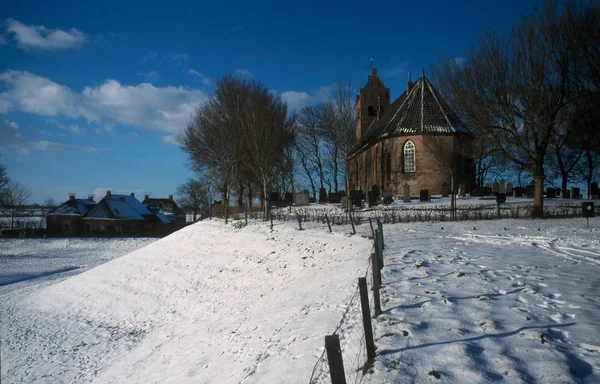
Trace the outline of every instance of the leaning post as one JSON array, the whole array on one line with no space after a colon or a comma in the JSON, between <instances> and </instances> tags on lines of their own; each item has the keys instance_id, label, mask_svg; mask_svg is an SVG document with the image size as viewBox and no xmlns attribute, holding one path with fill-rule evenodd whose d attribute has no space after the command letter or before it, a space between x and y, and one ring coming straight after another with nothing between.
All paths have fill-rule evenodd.
<instances>
[{"instance_id":1,"label":"leaning post","mask_svg":"<svg viewBox=\"0 0 600 384\"><path fill-rule=\"evenodd\" d=\"M330 371L330 375L332 384L346 384L345 374L344 369L339 338L340 337L336 334L325 336L325 345Z\"/></svg>"}]
</instances>

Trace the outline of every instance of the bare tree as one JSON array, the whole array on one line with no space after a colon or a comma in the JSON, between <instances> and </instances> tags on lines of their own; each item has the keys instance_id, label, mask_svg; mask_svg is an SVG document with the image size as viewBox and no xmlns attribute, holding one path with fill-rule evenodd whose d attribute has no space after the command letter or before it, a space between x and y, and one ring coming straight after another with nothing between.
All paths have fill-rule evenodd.
<instances>
[{"instance_id":1,"label":"bare tree","mask_svg":"<svg viewBox=\"0 0 600 384\"><path fill-rule=\"evenodd\" d=\"M238 121L245 146L245 157L249 165L249 170L259 185L262 193L262 201L267 200L271 191L271 183L275 175L276 170L283 159L285 149L293 144L294 140L292 129L296 116L288 116L287 104L280 97L269 92L268 88L258 81L245 79L239 85L242 96L239 101L240 112ZM265 213L269 213L268 207L265 206Z\"/></svg>"},{"instance_id":2,"label":"bare tree","mask_svg":"<svg viewBox=\"0 0 600 384\"><path fill-rule=\"evenodd\" d=\"M3 189L2 196L2 203L0 206L0 213L2 217L6 218L10 225L10 229L13 230L16 222L24 210L24 205L31 196L31 188L16 181L8 180Z\"/></svg>"},{"instance_id":3,"label":"bare tree","mask_svg":"<svg viewBox=\"0 0 600 384\"><path fill-rule=\"evenodd\" d=\"M345 181L344 181L346 192L348 189L348 179L346 162L350 148L355 141L356 119L356 114L354 100L354 91L350 83L346 84L339 82L334 85L334 99L326 103L326 116L323 122L324 136L327 140L327 148L329 155L329 160L332 166L331 175L333 182L333 188L335 192L339 192L339 187L338 178L340 174L344 175Z\"/></svg>"},{"instance_id":4,"label":"bare tree","mask_svg":"<svg viewBox=\"0 0 600 384\"><path fill-rule=\"evenodd\" d=\"M512 33L505 37L491 32L481 39L468 55L466 63L459 65L454 59L443 59L436 71L436 77L443 93L447 95L451 103L471 126L478 126L485 130L493 140L495 146L506 158L531 172L535 182L533 217L543 217L543 188L545 176L544 166L556 129L558 115L569 101L567 89L573 56L571 47L564 37L564 26L561 20L559 7L556 1L546 2L542 10L522 19L513 29Z\"/></svg>"},{"instance_id":5,"label":"bare tree","mask_svg":"<svg viewBox=\"0 0 600 384\"><path fill-rule=\"evenodd\" d=\"M296 148L299 154L299 159L306 175L310 182L314 198L316 199L315 174L321 188L325 188L325 179L326 173L323 149L324 145L323 125L327 115L327 109L325 104L320 104L315 106L309 106L304 108L299 112L296 130Z\"/></svg>"},{"instance_id":6,"label":"bare tree","mask_svg":"<svg viewBox=\"0 0 600 384\"><path fill-rule=\"evenodd\" d=\"M239 170L240 166L244 161L244 154L240 121L241 116L240 101L246 96L240 86L245 83L243 79L228 76L217 79L215 94L206 102L198 107L192 121L178 137L178 141L182 150L188 153L190 168L197 173L218 175L218 181L226 218L230 199L230 192Z\"/></svg>"},{"instance_id":7,"label":"bare tree","mask_svg":"<svg viewBox=\"0 0 600 384\"><path fill-rule=\"evenodd\" d=\"M179 197L179 201L181 205L192 210L193 214L193 220L195 223L198 214L205 215L209 212L213 199L213 195L211 185L205 181L189 178L185 183L177 187L176 193Z\"/></svg>"}]
</instances>

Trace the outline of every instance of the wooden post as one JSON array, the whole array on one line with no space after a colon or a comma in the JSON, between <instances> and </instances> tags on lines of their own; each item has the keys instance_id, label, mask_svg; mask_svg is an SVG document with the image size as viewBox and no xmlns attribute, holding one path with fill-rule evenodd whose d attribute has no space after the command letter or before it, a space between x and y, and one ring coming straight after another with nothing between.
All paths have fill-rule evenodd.
<instances>
[{"instance_id":1,"label":"wooden post","mask_svg":"<svg viewBox=\"0 0 600 384\"><path fill-rule=\"evenodd\" d=\"M373 238L375 238L375 234L373 226L371 217L369 217L369 222L372 233Z\"/></svg>"},{"instance_id":2,"label":"wooden post","mask_svg":"<svg viewBox=\"0 0 600 384\"><path fill-rule=\"evenodd\" d=\"M378 260L378 265L380 269L382 269L384 265L383 259L382 238L381 233L378 229L376 230L375 231L375 238L374 240L376 253ZM379 281L380 281L381 284L381 278Z\"/></svg>"},{"instance_id":3,"label":"wooden post","mask_svg":"<svg viewBox=\"0 0 600 384\"><path fill-rule=\"evenodd\" d=\"M346 381L340 344L338 334L334 334L325 336L325 345L330 371L330 375L332 384L346 384Z\"/></svg>"},{"instance_id":4,"label":"wooden post","mask_svg":"<svg viewBox=\"0 0 600 384\"><path fill-rule=\"evenodd\" d=\"M383 228L381 220L378 217L377 221L377 225L379 230L381 241L381 245L382 249L385 249L383 233Z\"/></svg>"},{"instance_id":5,"label":"wooden post","mask_svg":"<svg viewBox=\"0 0 600 384\"><path fill-rule=\"evenodd\" d=\"M248 213L245 209L245 224L247 227L248 219Z\"/></svg>"},{"instance_id":6,"label":"wooden post","mask_svg":"<svg viewBox=\"0 0 600 384\"><path fill-rule=\"evenodd\" d=\"M368 292L366 278L361 276L358 280L360 294L361 300L361 304L363 323L365 334L365 339L368 359L368 363L372 362L375 357L375 349L371 319L369 304Z\"/></svg>"},{"instance_id":7,"label":"wooden post","mask_svg":"<svg viewBox=\"0 0 600 384\"><path fill-rule=\"evenodd\" d=\"M350 220L352 227L352 233L353 235L357 233L356 232L354 221L354 217L352 211L351 211L349 215Z\"/></svg>"},{"instance_id":8,"label":"wooden post","mask_svg":"<svg viewBox=\"0 0 600 384\"><path fill-rule=\"evenodd\" d=\"M332 231L329 219L327 215L325 215L325 217L329 230L330 234Z\"/></svg>"},{"instance_id":9,"label":"wooden post","mask_svg":"<svg viewBox=\"0 0 600 384\"><path fill-rule=\"evenodd\" d=\"M296 216L299 226L299 230L303 230L302 225L301 226L302 219L298 212L296 212Z\"/></svg>"},{"instance_id":10,"label":"wooden post","mask_svg":"<svg viewBox=\"0 0 600 384\"><path fill-rule=\"evenodd\" d=\"M378 264L378 258L376 253L372 253L371 257L372 261L373 284L374 308L375 313L375 317L380 316L381 312L380 300L379 291L381 275L380 270Z\"/></svg>"}]
</instances>

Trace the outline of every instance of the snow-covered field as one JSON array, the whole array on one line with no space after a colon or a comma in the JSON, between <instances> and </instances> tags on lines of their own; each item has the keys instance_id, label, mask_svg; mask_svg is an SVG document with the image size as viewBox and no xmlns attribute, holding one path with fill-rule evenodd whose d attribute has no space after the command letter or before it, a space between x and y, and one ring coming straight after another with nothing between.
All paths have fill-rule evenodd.
<instances>
[{"instance_id":1,"label":"snow-covered field","mask_svg":"<svg viewBox=\"0 0 600 384\"><path fill-rule=\"evenodd\" d=\"M304 231L297 231L295 221L277 222L271 232L267 223L253 222L241 230L213 219L191 225L135 251L74 276L34 284L29 280L3 286L0 290L2 383L54 382L141 383L306 383L323 348L323 337L333 331L356 288L356 277L364 275L373 243L362 235L370 233L369 223L360 225L356 236L348 236L349 226L335 226L331 235L321 223L303 223ZM374 321L377 360L362 382L446 382L477 383L490 381L555 383L600 382L600 219L594 218L589 231L584 219L546 220L507 220L395 224L385 225L383 315ZM50 254L67 266L69 254L48 250L41 241L16 240L13 248L30 258L25 269L32 275L51 268ZM20 288L5 289L22 283Z\"/></svg>"}]
</instances>

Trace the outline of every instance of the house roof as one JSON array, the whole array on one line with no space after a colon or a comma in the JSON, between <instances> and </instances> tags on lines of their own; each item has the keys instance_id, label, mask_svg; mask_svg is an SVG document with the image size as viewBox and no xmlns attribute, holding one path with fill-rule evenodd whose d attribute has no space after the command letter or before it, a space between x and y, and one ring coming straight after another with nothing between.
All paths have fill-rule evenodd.
<instances>
[{"instance_id":1,"label":"house roof","mask_svg":"<svg viewBox=\"0 0 600 384\"><path fill-rule=\"evenodd\" d=\"M350 157L357 155L382 139L400 136L420 134L462 134L473 135L472 131L465 125L445 101L427 78L424 75L414 83L410 89L398 97L384 112L380 120L375 120L350 151Z\"/></svg>"},{"instance_id":2,"label":"house roof","mask_svg":"<svg viewBox=\"0 0 600 384\"><path fill-rule=\"evenodd\" d=\"M92 200L88 199L69 199L48 213L48 215L83 215L87 214L89 210L93 208L96 204L96 202Z\"/></svg>"},{"instance_id":3,"label":"house roof","mask_svg":"<svg viewBox=\"0 0 600 384\"><path fill-rule=\"evenodd\" d=\"M129 195L114 195L114 194L109 197L104 197L87 215L86 219L109 219L132 220L146 220L145 215L152 216L151 212L134 197Z\"/></svg>"},{"instance_id":4,"label":"house roof","mask_svg":"<svg viewBox=\"0 0 600 384\"><path fill-rule=\"evenodd\" d=\"M175 201L169 198L152 198L146 197L141 203L149 210L154 213L172 214L179 215L184 215L185 213L177 204Z\"/></svg>"}]
</instances>

